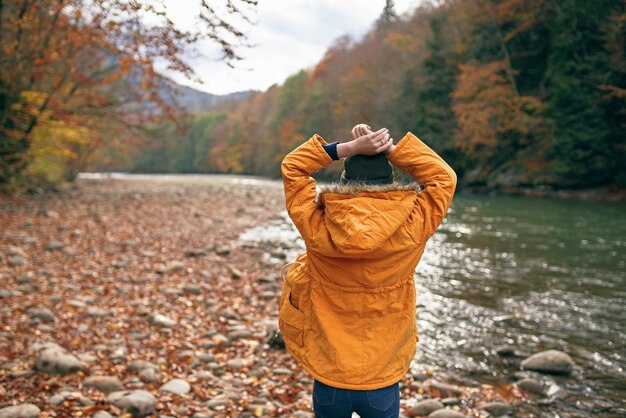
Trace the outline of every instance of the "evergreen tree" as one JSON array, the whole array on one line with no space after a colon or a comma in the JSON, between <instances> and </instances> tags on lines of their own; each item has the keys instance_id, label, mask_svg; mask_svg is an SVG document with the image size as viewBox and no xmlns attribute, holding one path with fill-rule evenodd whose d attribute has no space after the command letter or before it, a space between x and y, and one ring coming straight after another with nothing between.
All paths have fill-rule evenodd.
<instances>
[{"instance_id":1,"label":"evergreen tree","mask_svg":"<svg viewBox=\"0 0 626 418\"><path fill-rule=\"evenodd\" d=\"M549 114L555 121L556 130L551 153L555 170L561 175L566 183L579 186L591 186L603 184L611 181L615 167L611 162L612 158L611 151L612 133L607 121L607 105L598 86L609 84L611 72L609 66L609 55L603 27L620 3L609 0L553 0L550 5L551 19L551 50L548 58L547 81L547 88L549 96Z\"/></svg>"},{"instance_id":2,"label":"evergreen tree","mask_svg":"<svg viewBox=\"0 0 626 418\"><path fill-rule=\"evenodd\" d=\"M390 22L396 19L397 15L395 11L395 7L394 2L393 0L386 0L385 6L379 19L379 21L386 23Z\"/></svg>"}]
</instances>

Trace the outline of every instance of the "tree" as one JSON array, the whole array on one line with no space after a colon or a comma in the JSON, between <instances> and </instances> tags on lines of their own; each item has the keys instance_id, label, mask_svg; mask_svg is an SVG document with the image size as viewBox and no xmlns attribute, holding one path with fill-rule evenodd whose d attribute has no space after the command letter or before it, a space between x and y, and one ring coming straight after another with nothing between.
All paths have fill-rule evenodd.
<instances>
[{"instance_id":1,"label":"tree","mask_svg":"<svg viewBox=\"0 0 626 418\"><path fill-rule=\"evenodd\" d=\"M394 2L393 0L386 0L385 5L382 12L380 17L379 20L383 22L388 23L396 19L397 15L395 11L395 7Z\"/></svg>"},{"instance_id":2,"label":"tree","mask_svg":"<svg viewBox=\"0 0 626 418\"><path fill-rule=\"evenodd\" d=\"M222 59L230 64L242 58L235 51L244 45L245 35L225 18L224 14L241 16L248 21L248 10L256 5L256 0L227 0L225 13L221 13L206 1L200 0L198 18L205 24L193 30L181 30L168 16L164 0L141 2L133 0L1 0L0 5L0 184L5 183L27 166L26 156L36 129L50 122L57 121L91 130L93 142L103 139L99 132L103 120L110 129L132 130L139 135L138 125L157 115L166 115L175 121L179 116L176 107L166 103L163 99L167 86L155 69L156 61L164 62L168 69L182 74L191 79L197 76L183 57L188 48L204 38L217 43L222 47ZM141 105L150 102L153 106Z\"/></svg>"},{"instance_id":3,"label":"tree","mask_svg":"<svg viewBox=\"0 0 626 418\"><path fill-rule=\"evenodd\" d=\"M552 0L550 6L551 46L546 77L546 84L548 91L548 114L555 120L556 130L551 153L555 170L571 185L590 186L609 183L622 163L613 157L614 146L620 142L619 137L623 138L623 131L613 128L609 122L608 108L601 86L610 84L613 75L605 28L612 15L624 10L623 2L604 0L585 1L581 0Z\"/></svg>"}]
</instances>

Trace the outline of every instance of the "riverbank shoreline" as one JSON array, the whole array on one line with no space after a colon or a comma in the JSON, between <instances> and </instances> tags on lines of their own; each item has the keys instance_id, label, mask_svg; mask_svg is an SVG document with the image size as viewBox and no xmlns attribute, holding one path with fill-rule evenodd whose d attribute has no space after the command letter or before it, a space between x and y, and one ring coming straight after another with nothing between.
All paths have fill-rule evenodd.
<instances>
[{"instance_id":1,"label":"riverbank shoreline","mask_svg":"<svg viewBox=\"0 0 626 418\"><path fill-rule=\"evenodd\" d=\"M483 186L465 186L460 183L457 187L457 194L465 195L526 197L535 198L551 198L555 199L600 202L621 203L626 202L626 188L607 186L591 188L571 189L558 189L548 186L526 187L507 187L491 188ZM59 193L73 188L77 181L84 180L101 180L130 179L147 180L151 179L165 180L180 177L185 177L191 180L208 177L221 178L228 178L237 177L243 180L274 182L281 182L281 178L274 178L250 175L236 175L212 173L207 174L199 173L154 173L98 172L94 173L85 172L79 174L77 179L73 182L69 182L58 186L56 190L46 190L36 187L29 190L23 189L6 190L0 189L0 196L41 195ZM328 182L320 179L320 184Z\"/></svg>"}]
</instances>

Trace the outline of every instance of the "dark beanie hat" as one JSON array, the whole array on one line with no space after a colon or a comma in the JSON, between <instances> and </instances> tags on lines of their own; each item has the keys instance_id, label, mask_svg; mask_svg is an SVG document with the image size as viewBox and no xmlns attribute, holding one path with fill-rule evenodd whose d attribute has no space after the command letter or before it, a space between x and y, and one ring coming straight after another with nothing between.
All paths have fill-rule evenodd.
<instances>
[{"instance_id":1,"label":"dark beanie hat","mask_svg":"<svg viewBox=\"0 0 626 418\"><path fill-rule=\"evenodd\" d=\"M375 155L356 155L349 157L344 160L344 169L340 180L342 184L356 183L369 184L389 184L393 183L393 172L392 167L387 158L384 154L380 153Z\"/></svg>"}]
</instances>

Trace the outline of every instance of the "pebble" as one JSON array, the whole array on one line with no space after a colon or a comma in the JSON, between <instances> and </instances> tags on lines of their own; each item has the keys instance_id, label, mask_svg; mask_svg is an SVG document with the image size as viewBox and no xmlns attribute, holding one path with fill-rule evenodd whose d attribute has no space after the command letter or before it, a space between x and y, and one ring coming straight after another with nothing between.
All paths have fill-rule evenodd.
<instances>
[{"instance_id":1,"label":"pebble","mask_svg":"<svg viewBox=\"0 0 626 418\"><path fill-rule=\"evenodd\" d=\"M249 338L252 334L250 331L246 330L236 330L234 331L229 333L228 337L232 340L242 339Z\"/></svg>"},{"instance_id":2,"label":"pebble","mask_svg":"<svg viewBox=\"0 0 626 418\"><path fill-rule=\"evenodd\" d=\"M417 403L410 411L414 414L418 415L423 416L427 415L437 410L445 408L443 404L437 400L433 399L427 399Z\"/></svg>"},{"instance_id":3,"label":"pebble","mask_svg":"<svg viewBox=\"0 0 626 418\"><path fill-rule=\"evenodd\" d=\"M0 418L35 418L39 417L41 411L36 405L27 403L25 404L17 405L4 408L0 409Z\"/></svg>"},{"instance_id":4,"label":"pebble","mask_svg":"<svg viewBox=\"0 0 626 418\"><path fill-rule=\"evenodd\" d=\"M191 284L187 284L183 286L183 291L190 294L200 295L202 292L201 288L198 286Z\"/></svg>"},{"instance_id":5,"label":"pebble","mask_svg":"<svg viewBox=\"0 0 626 418\"><path fill-rule=\"evenodd\" d=\"M200 248L194 248L196 249L191 249L186 251L185 254L188 257L201 257L207 255L208 251L206 249Z\"/></svg>"},{"instance_id":6,"label":"pebble","mask_svg":"<svg viewBox=\"0 0 626 418\"><path fill-rule=\"evenodd\" d=\"M216 255L225 256L229 255L231 251L230 250L228 247L222 246L215 249L215 251Z\"/></svg>"},{"instance_id":7,"label":"pebble","mask_svg":"<svg viewBox=\"0 0 626 418\"><path fill-rule=\"evenodd\" d=\"M216 399L218 398L211 400L206 403L206 406L212 409L215 408L222 406L226 406L230 405L230 402L226 399Z\"/></svg>"},{"instance_id":8,"label":"pebble","mask_svg":"<svg viewBox=\"0 0 626 418\"><path fill-rule=\"evenodd\" d=\"M272 372L275 375L292 375L293 373L293 371L289 369L280 367L273 369Z\"/></svg>"},{"instance_id":9,"label":"pebble","mask_svg":"<svg viewBox=\"0 0 626 418\"><path fill-rule=\"evenodd\" d=\"M9 245L5 253L6 253L7 256L20 256L24 257L26 255L24 250L20 247Z\"/></svg>"},{"instance_id":10,"label":"pebble","mask_svg":"<svg viewBox=\"0 0 626 418\"><path fill-rule=\"evenodd\" d=\"M128 370L133 371L139 371L143 370L147 368L158 369L158 366L148 361L142 360L135 360L128 366Z\"/></svg>"},{"instance_id":11,"label":"pebble","mask_svg":"<svg viewBox=\"0 0 626 418\"><path fill-rule=\"evenodd\" d=\"M436 411L435 411L429 415L428 414L428 418L467 418L467 416L461 412L450 409L441 409Z\"/></svg>"},{"instance_id":12,"label":"pebble","mask_svg":"<svg viewBox=\"0 0 626 418\"><path fill-rule=\"evenodd\" d=\"M209 353L200 353L196 355L196 357L197 359L205 363L211 362L215 361L215 357L213 354Z\"/></svg>"},{"instance_id":13,"label":"pebble","mask_svg":"<svg viewBox=\"0 0 626 418\"><path fill-rule=\"evenodd\" d=\"M78 371L87 369L86 364L78 359L78 358L62 349L52 347L46 349L41 352L36 360L34 368L38 371L50 374L57 374L64 375L78 372Z\"/></svg>"},{"instance_id":14,"label":"pebble","mask_svg":"<svg viewBox=\"0 0 626 418\"><path fill-rule=\"evenodd\" d=\"M31 318L35 318L41 321L41 322L48 323L53 322L55 321L55 317L51 310L47 308L43 307L45 308L35 308L30 310L30 312Z\"/></svg>"},{"instance_id":15,"label":"pebble","mask_svg":"<svg viewBox=\"0 0 626 418\"><path fill-rule=\"evenodd\" d=\"M96 412L93 416L93 418L115 418L109 412L100 410L102 411L100 411Z\"/></svg>"},{"instance_id":16,"label":"pebble","mask_svg":"<svg viewBox=\"0 0 626 418\"><path fill-rule=\"evenodd\" d=\"M108 395L107 401L118 407L127 411L133 415L139 417L149 415L154 412L156 405L156 398L148 391L137 389L138 390L126 391L122 391L114 392Z\"/></svg>"},{"instance_id":17,"label":"pebble","mask_svg":"<svg viewBox=\"0 0 626 418\"><path fill-rule=\"evenodd\" d=\"M314 414L310 412L306 411L295 411L292 416L294 418L314 418Z\"/></svg>"},{"instance_id":18,"label":"pebble","mask_svg":"<svg viewBox=\"0 0 626 418\"><path fill-rule=\"evenodd\" d=\"M535 379L529 378L525 378L520 380L515 383L522 391L527 392L543 395L545 394L544 388L542 383Z\"/></svg>"},{"instance_id":19,"label":"pebble","mask_svg":"<svg viewBox=\"0 0 626 418\"><path fill-rule=\"evenodd\" d=\"M512 413L513 409L509 403L501 402L492 402L481 405L480 408L488 412L493 416L501 416L506 415Z\"/></svg>"},{"instance_id":20,"label":"pebble","mask_svg":"<svg viewBox=\"0 0 626 418\"><path fill-rule=\"evenodd\" d=\"M557 374L570 374L573 367L573 361L569 355L561 351L552 349L536 353L522 361L520 368L523 370L533 370L546 373Z\"/></svg>"},{"instance_id":21,"label":"pebble","mask_svg":"<svg viewBox=\"0 0 626 418\"><path fill-rule=\"evenodd\" d=\"M27 263L26 259L22 257L18 256L12 256L14 257L9 257L8 260L7 260L10 265L19 266L25 266Z\"/></svg>"},{"instance_id":22,"label":"pebble","mask_svg":"<svg viewBox=\"0 0 626 418\"><path fill-rule=\"evenodd\" d=\"M156 313L154 314L153 314L151 318L151 322L155 325L162 326L160 327L170 328L175 326L177 322L161 314Z\"/></svg>"},{"instance_id":23,"label":"pebble","mask_svg":"<svg viewBox=\"0 0 626 418\"><path fill-rule=\"evenodd\" d=\"M232 359L227 362L226 366L232 369L239 369L244 367L245 366L245 362L243 359L239 358L234 358L236 359Z\"/></svg>"},{"instance_id":24,"label":"pebble","mask_svg":"<svg viewBox=\"0 0 626 418\"><path fill-rule=\"evenodd\" d=\"M458 395L462 394L458 386L444 383L434 380L430 382L430 387L444 393L450 393L454 395Z\"/></svg>"},{"instance_id":25,"label":"pebble","mask_svg":"<svg viewBox=\"0 0 626 418\"><path fill-rule=\"evenodd\" d=\"M48 251L52 251L61 250L66 246L62 243L57 241L50 241L45 247L45 249Z\"/></svg>"},{"instance_id":26,"label":"pebble","mask_svg":"<svg viewBox=\"0 0 626 418\"><path fill-rule=\"evenodd\" d=\"M160 387L158 391L165 391L177 394L185 394L190 392L191 388L190 384L186 381L182 379L172 379Z\"/></svg>"},{"instance_id":27,"label":"pebble","mask_svg":"<svg viewBox=\"0 0 626 418\"><path fill-rule=\"evenodd\" d=\"M142 370L141 370L138 376L142 379L141 380L147 383L153 382L157 380L157 375L155 369L151 368L146 368Z\"/></svg>"},{"instance_id":28,"label":"pebble","mask_svg":"<svg viewBox=\"0 0 626 418\"><path fill-rule=\"evenodd\" d=\"M93 387L107 394L112 392L121 391L125 389L123 384L118 377L111 376L91 376L83 381L83 385L89 387Z\"/></svg>"}]
</instances>

